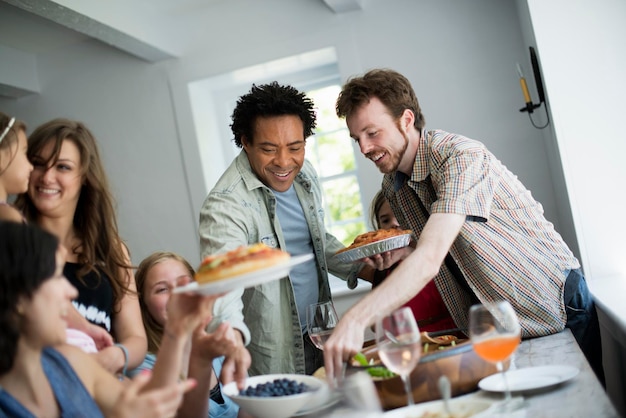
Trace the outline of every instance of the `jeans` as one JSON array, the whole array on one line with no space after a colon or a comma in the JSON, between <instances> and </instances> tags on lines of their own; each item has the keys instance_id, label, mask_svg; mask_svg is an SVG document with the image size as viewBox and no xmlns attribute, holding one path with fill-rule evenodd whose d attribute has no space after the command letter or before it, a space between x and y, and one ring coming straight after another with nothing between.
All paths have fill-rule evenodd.
<instances>
[{"instance_id":1,"label":"jeans","mask_svg":"<svg viewBox=\"0 0 626 418\"><path fill-rule=\"evenodd\" d=\"M602 353L599 323L594 301L588 288L584 277L580 269L570 270L566 280L564 294L564 299L567 317L566 327L570 329L577 342L602 385L605 385L604 373L602 363Z\"/></svg>"}]
</instances>

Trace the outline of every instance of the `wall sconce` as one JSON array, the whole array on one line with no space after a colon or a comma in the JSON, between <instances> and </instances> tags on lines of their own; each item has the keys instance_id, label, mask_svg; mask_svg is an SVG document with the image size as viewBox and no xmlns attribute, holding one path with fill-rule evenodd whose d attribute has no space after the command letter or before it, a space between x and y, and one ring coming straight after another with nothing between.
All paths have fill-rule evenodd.
<instances>
[{"instance_id":1,"label":"wall sconce","mask_svg":"<svg viewBox=\"0 0 626 418\"><path fill-rule=\"evenodd\" d=\"M520 109L520 112L528 112L529 118L535 128L542 129L548 126L549 122L549 116L545 102L545 96L542 78L535 50L533 47L529 47L532 68L539 99L539 103L533 103L530 95L526 81L519 63L517 63L517 71L519 76L520 84L526 105ZM547 122L542 126L537 126L534 122L531 115L535 109L539 108L543 103L546 114Z\"/></svg>"}]
</instances>

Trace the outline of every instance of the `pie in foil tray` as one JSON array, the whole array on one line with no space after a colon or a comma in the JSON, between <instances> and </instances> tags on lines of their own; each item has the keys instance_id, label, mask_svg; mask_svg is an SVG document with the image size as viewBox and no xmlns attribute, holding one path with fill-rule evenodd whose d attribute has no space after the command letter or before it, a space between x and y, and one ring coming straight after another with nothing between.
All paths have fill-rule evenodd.
<instances>
[{"instance_id":1,"label":"pie in foil tray","mask_svg":"<svg viewBox=\"0 0 626 418\"><path fill-rule=\"evenodd\" d=\"M407 246L411 240L411 233L401 235L392 237L370 243L342 252L336 253L333 257L344 263L348 263L356 261L366 257Z\"/></svg>"}]
</instances>

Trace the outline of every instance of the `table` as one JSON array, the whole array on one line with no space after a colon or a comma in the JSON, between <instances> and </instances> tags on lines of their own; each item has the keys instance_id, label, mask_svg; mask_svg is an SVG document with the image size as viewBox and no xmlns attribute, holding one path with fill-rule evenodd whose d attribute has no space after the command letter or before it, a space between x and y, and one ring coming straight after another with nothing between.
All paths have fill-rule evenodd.
<instances>
[{"instance_id":1,"label":"table","mask_svg":"<svg viewBox=\"0 0 626 418\"><path fill-rule=\"evenodd\" d=\"M523 394L527 404L526 417L530 418L579 417L620 417L596 377L568 328L557 334L523 341L518 348L513 359L512 368L523 368L537 366L562 364L577 367L580 371L578 375L570 380L555 387ZM359 415L350 410L344 403L340 402L336 405L323 411L307 415L307 418L364 416L362 411ZM470 398L486 399L496 401L502 399L502 395L479 390L469 395L463 395ZM378 413L372 413L367 416L385 416Z\"/></svg>"},{"instance_id":2,"label":"table","mask_svg":"<svg viewBox=\"0 0 626 418\"><path fill-rule=\"evenodd\" d=\"M577 376L555 388L530 394L523 394L528 403L527 417L547 418L558 417L620 417L585 358L569 329L566 329L560 333L548 336L522 341L514 357L514 368L521 368L537 366L562 364L576 367L581 371ZM498 399L498 395L479 391L474 395L483 398Z\"/></svg>"}]
</instances>

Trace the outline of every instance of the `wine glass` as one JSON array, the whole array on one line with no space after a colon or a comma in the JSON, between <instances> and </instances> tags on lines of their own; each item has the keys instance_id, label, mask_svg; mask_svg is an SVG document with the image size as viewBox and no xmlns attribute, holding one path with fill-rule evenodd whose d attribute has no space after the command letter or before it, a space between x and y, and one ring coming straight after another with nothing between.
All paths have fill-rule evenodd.
<instances>
[{"instance_id":1,"label":"wine glass","mask_svg":"<svg viewBox=\"0 0 626 418\"><path fill-rule=\"evenodd\" d=\"M515 311L508 301L504 300L482 305L475 305L470 308L469 323L469 332L473 348L477 355L487 361L495 364L503 379L505 395L504 401L500 407L503 411L510 412L520 408L522 403L512 400L510 390L504 369L504 361L510 358L519 345L521 337L521 328Z\"/></svg>"},{"instance_id":2,"label":"wine glass","mask_svg":"<svg viewBox=\"0 0 626 418\"><path fill-rule=\"evenodd\" d=\"M404 384L408 400L408 405L414 405L414 401L409 377L411 372L418 364L421 354L422 347L420 337L420 333L415 318L411 309L407 307L403 307L385 316L378 316L376 324L376 341L380 358L387 368L400 376Z\"/></svg>"},{"instance_id":3,"label":"wine glass","mask_svg":"<svg viewBox=\"0 0 626 418\"><path fill-rule=\"evenodd\" d=\"M330 336L338 322L338 316L331 300L319 303L308 305L306 314L308 333L311 340L318 349L323 350L323 346Z\"/></svg>"}]
</instances>

